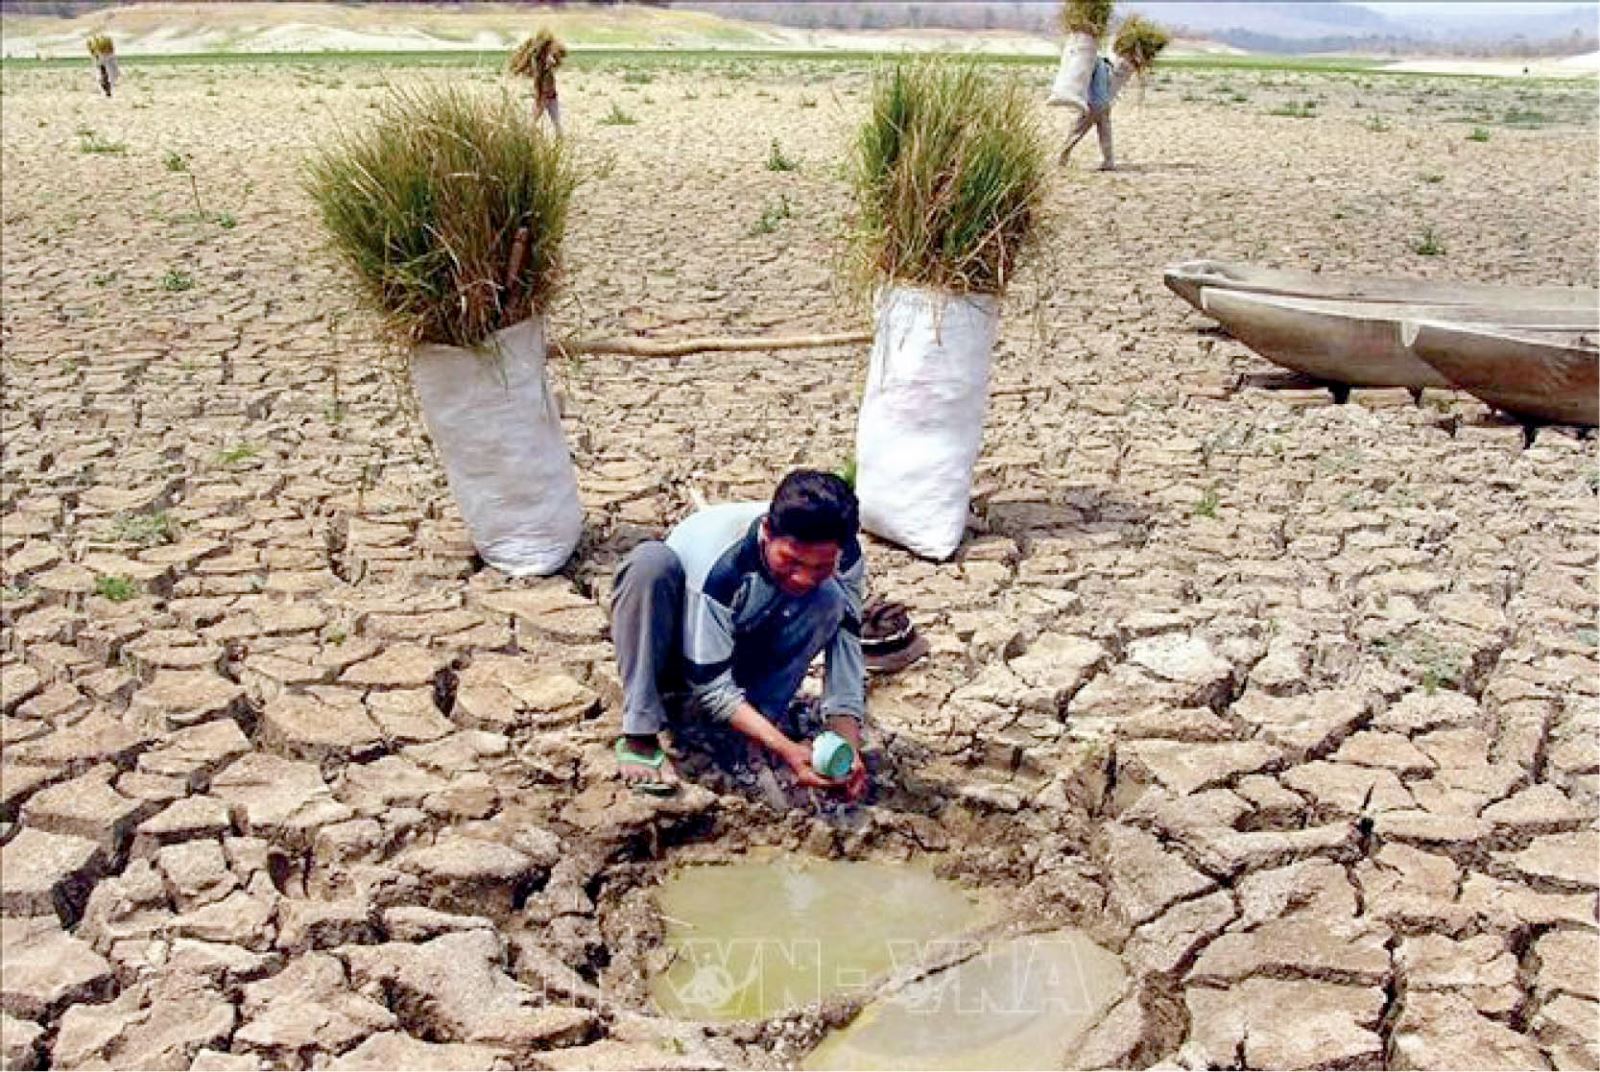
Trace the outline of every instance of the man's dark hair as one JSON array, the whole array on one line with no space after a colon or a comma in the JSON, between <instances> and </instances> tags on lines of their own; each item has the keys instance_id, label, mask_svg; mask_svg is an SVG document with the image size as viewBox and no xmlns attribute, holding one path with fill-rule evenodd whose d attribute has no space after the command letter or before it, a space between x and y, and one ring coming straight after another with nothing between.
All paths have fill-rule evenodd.
<instances>
[{"instance_id":1,"label":"man's dark hair","mask_svg":"<svg viewBox=\"0 0 1600 1072\"><path fill-rule=\"evenodd\" d=\"M843 547L856 536L859 526L859 510L857 498L848 483L836 474L813 470L801 469L790 472L778 485L768 512L768 524L772 535L809 543L831 542Z\"/></svg>"}]
</instances>

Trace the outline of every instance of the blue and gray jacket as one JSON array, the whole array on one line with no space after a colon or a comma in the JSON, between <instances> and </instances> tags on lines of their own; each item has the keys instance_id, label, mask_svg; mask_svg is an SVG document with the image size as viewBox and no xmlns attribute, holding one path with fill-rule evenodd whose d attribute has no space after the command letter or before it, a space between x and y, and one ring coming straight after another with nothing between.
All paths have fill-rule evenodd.
<instances>
[{"instance_id":1,"label":"blue and gray jacket","mask_svg":"<svg viewBox=\"0 0 1600 1072\"><path fill-rule=\"evenodd\" d=\"M686 587L682 645L688 679L696 707L710 718L725 722L746 698L733 673L735 646L769 622L782 621L785 628L810 628L830 638L824 645L825 667L822 715L849 715L859 720L864 717L864 671L860 640L860 627L865 584L865 563L859 541L853 537L843 549L838 573L803 598L782 593L769 575L760 549L759 531L767 503L729 503L700 510L671 530L666 541L684 567Z\"/></svg>"}]
</instances>

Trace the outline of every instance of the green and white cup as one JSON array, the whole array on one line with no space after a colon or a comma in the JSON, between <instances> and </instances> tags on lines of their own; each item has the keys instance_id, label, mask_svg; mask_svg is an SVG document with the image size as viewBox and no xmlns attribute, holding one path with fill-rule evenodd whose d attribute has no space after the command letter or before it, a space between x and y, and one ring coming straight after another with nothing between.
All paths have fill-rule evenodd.
<instances>
[{"instance_id":1,"label":"green and white cup","mask_svg":"<svg viewBox=\"0 0 1600 1072\"><path fill-rule=\"evenodd\" d=\"M842 779L848 775L854 763L855 751L850 742L838 733L831 731L826 731L815 737L812 748L812 764L815 771L824 777L835 780Z\"/></svg>"}]
</instances>

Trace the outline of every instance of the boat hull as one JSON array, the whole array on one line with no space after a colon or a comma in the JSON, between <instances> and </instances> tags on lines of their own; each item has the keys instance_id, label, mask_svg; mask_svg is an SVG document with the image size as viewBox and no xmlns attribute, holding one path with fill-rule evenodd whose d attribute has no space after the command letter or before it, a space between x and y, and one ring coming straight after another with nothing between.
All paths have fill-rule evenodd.
<instances>
[{"instance_id":1,"label":"boat hull","mask_svg":"<svg viewBox=\"0 0 1600 1072\"><path fill-rule=\"evenodd\" d=\"M1202 312L1202 289L1214 289L1316 299L1427 305L1469 305L1547 308L1600 309L1600 292L1592 288L1562 287L1518 287L1376 277L1350 277L1286 269L1270 269L1242 263L1202 259L1171 264L1164 271L1164 284Z\"/></svg>"},{"instance_id":2,"label":"boat hull","mask_svg":"<svg viewBox=\"0 0 1600 1072\"><path fill-rule=\"evenodd\" d=\"M1404 322L1401 339L1416 356L1454 384L1483 401L1514 416L1535 421L1590 426L1600 425L1600 337L1595 333L1536 333L1510 329L1423 320Z\"/></svg>"}]
</instances>

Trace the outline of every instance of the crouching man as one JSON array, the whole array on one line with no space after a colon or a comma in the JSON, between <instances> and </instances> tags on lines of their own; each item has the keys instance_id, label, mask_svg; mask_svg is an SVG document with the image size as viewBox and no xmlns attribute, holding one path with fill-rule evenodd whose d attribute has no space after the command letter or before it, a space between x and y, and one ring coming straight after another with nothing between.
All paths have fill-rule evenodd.
<instances>
[{"instance_id":1,"label":"crouching man","mask_svg":"<svg viewBox=\"0 0 1600 1072\"><path fill-rule=\"evenodd\" d=\"M612 607L612 634L624 694L622 736L615 745L620 776L641 790L661 795L675 790L677 777L657 737L670 721L664 697L688 689L685 716L721 724L770 751L806 786L838 790L854 801L865 796L868 779L859 749L865 708L860 626L865 566L858 538L858 504L849 484L834 474L798 469L782 479L770 503L730 503L701 510L682 522L662 541L645 542L632 551L617 574ZM834 781L814 772L804 726L785 733L790 705L817 655L825 656L822 721L856 746L854 767L846 777Z\"/></svg>"}]
</instances>

